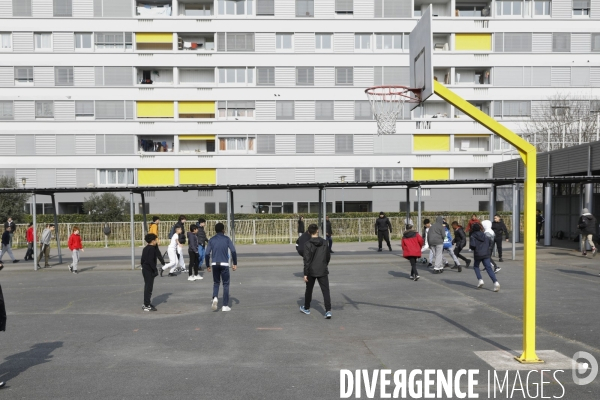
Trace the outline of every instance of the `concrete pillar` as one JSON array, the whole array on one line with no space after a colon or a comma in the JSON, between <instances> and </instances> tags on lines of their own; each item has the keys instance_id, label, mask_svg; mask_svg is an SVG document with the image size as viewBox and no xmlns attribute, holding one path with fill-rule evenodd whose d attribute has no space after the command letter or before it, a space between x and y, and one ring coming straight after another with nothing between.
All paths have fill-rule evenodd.
<instances>
[{"instance_id":1,"label":"concrete pillar","mask_svg":"<svg viewBox=\"0 0 600 400\"><path fill-rule=\"evenodd\" d=\"M489 205L490 221L493 221L493 218L497 211L496 208L496 187L497 186L493 185L490 187L490 191L489 195L490 195Z\"/></svg>"},{"instance_id":2,"label":"concrete pillar","mask_svg":"<svg viewBox=\"0 0 600 400\"><path fill-rule=\"evenodd\" d=\"M422 189L420 185L417 190L418 206L418 220L416 225L418 226L418 231L420 234L422 227L422 210L421 203Z\"/></svg>"},{"instance_id":3,"label":"concrete pillar","mask_svg":"<svg viewBox=\"0 0 600 400\"><path fill-rule=\"evenodd\" d=\"M147 216L145 206L146 204L145 199L145 195L143 191L140 193L141 195L142 212L143 216L143 225L144 235L148 233Z\"/></svg>"},{"instance_id":4,"label":"concrete pillar","mask_svg":"<svg viewBox=\"0 0 600 400\"><path fill-rule=\"evenodd\" d=\"M544 239L543 246L551 246L552 242L552 222L553 218L552 214L553 188L553 183L546 183L544 187L545 198L544 207L544 216L545 220L543 228Z\"/></svg>"},{"instance_id":5,"label":"concrete pillar","mask_svg":"<svg viewBox=\"0 0 600 400\"><path fill-rule=\"evenodd\" d=\"M593 205L593 200L594 184L592 183L586 183L584 186L584 190L583 207L588 209L589 211L592 215L594 214Z\"/></svg>"},{"instance_id":6,"label":"concrete pillar","mask_svg":"<svg viewBox=\"0 0 600 400\"><path fill-rule=\"evenodd\" d=\"M59 258L59 264L62 264L63 261L60 243L60 234L58 221L57 214L57 209L56 205L55 196L53 193L51 196L51 199L53 208L54 218L55 230L55 234L57 245L57 250ZM71 233L67 232L67 236Z\"/></svg>"},{"instance_id":7,"label":"concrete pillar","mask_svg":"<svg viewBox=\"0 0 600 400\"><path fill-rule=\"evenodd\" d=\"M408 224L410 219L410 187L407 187L406 190L406 200L407 204L406 217L406 224Z\"/></svg>"},{"instance_id":8,"label":"concrete pillar","mask_svg":"<svg viewBox=\"0 0 600 400\"><path fill-rule=\"evenodd\" d=\"M131 247L131 265L133 271L135 268L135 236L134 213L134 195L132 191L130 193L130 225Z\"/></svg>"}]
</instances>

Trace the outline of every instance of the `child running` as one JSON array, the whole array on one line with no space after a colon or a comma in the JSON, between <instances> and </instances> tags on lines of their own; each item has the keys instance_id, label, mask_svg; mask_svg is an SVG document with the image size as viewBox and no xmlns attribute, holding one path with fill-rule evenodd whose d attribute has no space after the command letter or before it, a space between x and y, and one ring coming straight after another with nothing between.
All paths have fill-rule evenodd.
<instances>
[{"instance_id":1,"label":"child running","mask_svg":"<svg viewBox=\"0 0 600 400\"><path fill-rule=\"evenodd\" d=\"M151 298L155 276L158 276L157 263L157 258L162 258L157 246L157 237L153 234L146 234L145 239L147 246L143 249L141 261L143 275L145 284L144 289L144 304L142 310L147 312L152 311L157 311L154 305L151 304Z\"/></svg>"},{"instance_id":2,"label":"child running","mask_svg":"<svg viewBox=\"0 0 600 400\"><path fill-rule=\"evenodd\" d=\"M414 230L412 225L408 224L405 231L401 242L403 253L403 257L409 261L411 265L411 273L410 278L416 281L420 278L416 267L417 259L422 256L421 250L424 244L424 240L421 235Z\"/></svg>"},{"instance_id":3,"label":"child running","mask_svg":"<svg viewBox=\"0 0 600 400\"><path fill-rule=\"evenodd\" d=\"M84 251L81 240L79 228L77 226L73 226L72 233L69 238L68 243L68 247L70 251L71 249L72 255L72 264L68 267L70 272L74 274L79 274L77 269L80 258L80 251Z\"/></svg>"},{"instance_id":4,"label":"child running","mask_svg":"<svg viewBox=\"0 0 600 400\"><path fill-rule=\"evenodd\" d=\"M471 225L470 247L474 254L474 268L478 281L477 289L483 287L484 283L479 268L479 264L482 262L489 276L494 283L494 291L498 292L500 288L500 285L491 267L490 258L493 246L493 241L481 231L482 227L477 222Z\"/></svg>"},{"instance_id":5,"label":"child running","mask_svg":"<svg viewBox=\"0 0 600 400\"><path fill-rule=\"evenodd\" d=\"M163 275L163 271L170 268L169 276L171 277L176 276L175 272L178 267L181 267L182 270L186 268L183 260L183 256L178 257L178 252L182 255L182 246L179 240L179 234L181 233L182 229L180 225L176 225L174 233L172 236L167 251L169 259L169 263L163 266L162 267L160 272L161 278Z\"/></svg>"}]
</instances>

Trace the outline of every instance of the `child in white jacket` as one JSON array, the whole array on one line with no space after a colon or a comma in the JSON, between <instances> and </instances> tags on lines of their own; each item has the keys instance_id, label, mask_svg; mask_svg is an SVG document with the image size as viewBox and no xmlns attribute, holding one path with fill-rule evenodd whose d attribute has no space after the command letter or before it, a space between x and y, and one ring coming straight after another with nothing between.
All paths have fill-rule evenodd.
<instances>
[{"instance_id":1,"label":"child in white jacket","mask_svg":"<svg viewBox=\"0 0 600 400\"><path fill-rule=\"evenodd\" d=\"M167 251L169 259L169 263L163 266L160 272L162 277L164 271L170 268L169 276L176 276L175 272L178 267L182 270L185 270L185 265L182 250L182 245L179 241L179 235L182 230L180 226L176 226L174 234L173 234L169 245ZM181 255L178 258L178 252Z\"/></svg>"}]
</instances>

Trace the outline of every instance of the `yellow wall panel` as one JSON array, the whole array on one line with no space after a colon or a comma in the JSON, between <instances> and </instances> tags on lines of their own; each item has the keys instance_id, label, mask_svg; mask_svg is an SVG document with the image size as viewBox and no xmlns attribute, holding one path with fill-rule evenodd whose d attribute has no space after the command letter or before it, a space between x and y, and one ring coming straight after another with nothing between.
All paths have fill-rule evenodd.
<instances>
[{"instance_id":1,"label":"yellow wall panel","mask_svg":"<svg viewBox=\"0 0 600 400\"><path fill-rule=\"evenodd\" d=\"M180 141L184 141L189 140L189 141L194 140L215 140L215 135L179 135L179 139Z\"/></svg>"},{"instance_id":2,"label":"yellow wall panel","mask_svg":"<svg viewBox=\"0 0 600 400\"><path fill-rule=\"evenodd\" d=\"M157 33L151 32L153 33L136 33L136 43L173 43L173 33Z\"/></svg>"},{"instance_id":3,"label":"yellow wall panel","mask_svg":"<svg viewBox=\"0 0 600 400\"><path fill-rule=\"evenodd\" d=\"M162 186L175 185L175 176L174 169L138 169L138 186Z\"/></svg>"},{"instance_id":4,"label":"yellow wall panel","mask_svg":"<svg viewBox=\"0 0 600 400\"><path fill-rule=\"evenodd\" d=\"M215 114L215 102L209 102L203 101L205 102L179 102L179 114Z\"/></svg>"},{"instance_id":5,"label":"yellow wall panel","mask_svg":"<svg viewBox=\"0 0 600 400\"><path fill-rule=\"evenodd\" d=\"M471 33L467 34L455 34L455 50L459 51L464 50L469 50L492 51L492 38L491 34L485 33Z\"/></svg>"},{"instance_id":6,"label":"yellow wall panel","mask_svg":"<svg viewBox=\"0 0 600 400\"><path fill-rule=\"evenodd\" d=\"M450 180L450 172L449 168L413 168L413 181L436 180Z\"/></svg>"},{"instance_id":7,"label":"yellow wall panel","mask_svg":"<svg viewBox=\"0 0 600 400\"><path fill-rule=\"evenodd\" d=\"M192 184L216 184L216 169L179 169L179 183L183 185Z\"/></svg>"},{"instance_id":8,"label":"yellow wall panel","mask_svg":"<svg viewBox=\"0 0 600 400\"><path fill-rule=\"evenodd\" d=\"M147 102L141 101L137 101L137 116L140 118L174 118L174 102L157 101Z\"/></svg>"},{"instance_id":9,"label":"yellow wall panel","mask_svg":"<svg viewBox=\"0 0 600 400\"><path fill-rule=\"evenodd\" d=\"M414 151L450 151L450 135L413 135L413 147Z\"/></svg>"}]
</instances>

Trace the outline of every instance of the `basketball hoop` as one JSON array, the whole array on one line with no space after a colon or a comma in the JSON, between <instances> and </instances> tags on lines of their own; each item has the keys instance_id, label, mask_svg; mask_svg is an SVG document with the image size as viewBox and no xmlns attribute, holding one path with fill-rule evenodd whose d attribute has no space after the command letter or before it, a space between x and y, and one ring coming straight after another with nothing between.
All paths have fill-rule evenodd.
<instances>
[{"instance_id":1,"label":"basketball hoop","mask_svg":"<svg viewBox=\"0 0 600 400\"><path fill-rule=\"evenodd\" d=\"M421 89L411 88L404 86L387 86L376 86L368 88L365 91L371 106L372 111L377 121L378 135L387 134L396 134L396 120L402 114L404 103L421 103Z\"/></svg>"}]
</instances>

